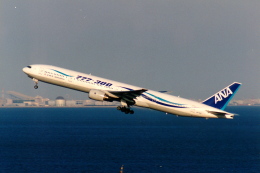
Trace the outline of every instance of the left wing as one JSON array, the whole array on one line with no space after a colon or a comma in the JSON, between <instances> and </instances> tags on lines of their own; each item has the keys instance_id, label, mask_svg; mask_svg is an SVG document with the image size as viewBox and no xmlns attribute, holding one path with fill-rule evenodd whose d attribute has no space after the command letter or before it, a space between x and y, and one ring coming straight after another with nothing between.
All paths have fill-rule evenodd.
<instances>
[{"instance_id":1,"label":"left wing","mask_svg":"<svg viewBox=\"0 0 260 173\"><path fill-rule=\"evenodd\" d=\"M104 91L106 95L113 98L117 98L117 99L119 98L132 103L133 102L133 98L134 99L142 94L142 93L147 91L147 89L139 89L141 90L137 90L123 91Z\"/></svg>"}]
</instances>

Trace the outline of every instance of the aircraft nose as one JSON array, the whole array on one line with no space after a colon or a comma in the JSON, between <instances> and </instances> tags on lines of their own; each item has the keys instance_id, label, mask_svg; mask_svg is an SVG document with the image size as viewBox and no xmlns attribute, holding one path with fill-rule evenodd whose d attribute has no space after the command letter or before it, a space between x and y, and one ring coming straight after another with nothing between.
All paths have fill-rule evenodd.
<instances>
[{"instance_id":1,"label":"aircraft nose","mask_svg":"<svg viewBox=\"0 0 260 173\"><path fill-rule=\"evenodd\" d=\"M28 74L26 73L28 73L30 68L32 67L30 66L26 66L28 67L25 67L22 69L24 73Z\"/></svg>"},{"instance_id":2,"label":"aircraft nose","mask_svg":"<svg viewBox=\"0 0 260 173\"><path fill-rule=\"evenodd\" d=\"M25 67L22 69L24 73L26 73L28 69L29 68Z\"/></svg>"}]
</instances>

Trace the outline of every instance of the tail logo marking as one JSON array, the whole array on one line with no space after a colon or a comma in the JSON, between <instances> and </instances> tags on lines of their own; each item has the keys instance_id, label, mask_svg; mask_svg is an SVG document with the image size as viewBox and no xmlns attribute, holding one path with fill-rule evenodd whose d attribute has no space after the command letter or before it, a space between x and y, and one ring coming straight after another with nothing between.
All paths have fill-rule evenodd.
<instances>
[{"instance_id":1,"label":"tail logo marking","mask_svg":"<svg viewBox=\"0 0 260 173\"><path fill-rule=\"evenodd\" d=\"M230 94L234 94L233 93L230 89L231 88L227 87L225 88L219 92L215 94L215 104L218 102L223 100L223 98L227 98Z\"/></svg>"}]
</instances>

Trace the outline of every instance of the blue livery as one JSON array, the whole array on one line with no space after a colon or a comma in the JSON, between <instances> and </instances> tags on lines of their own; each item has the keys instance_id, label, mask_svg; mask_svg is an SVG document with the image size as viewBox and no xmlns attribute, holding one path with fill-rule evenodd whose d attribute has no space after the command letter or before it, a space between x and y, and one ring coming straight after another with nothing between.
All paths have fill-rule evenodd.
<instances>
[{"instance_id":1,"label":"blue livery","mask_svg":"<svg viewBox=\"0 0 260 173\"><path fill-rule=\"evenodd\" d=\"M202 102L204 104L213 107L223 110L225 109L229 102L233 97L236 93L240 87L241 85L241 83L235 82L218 92L209 98Z\"/></svg>"}]
</instances>

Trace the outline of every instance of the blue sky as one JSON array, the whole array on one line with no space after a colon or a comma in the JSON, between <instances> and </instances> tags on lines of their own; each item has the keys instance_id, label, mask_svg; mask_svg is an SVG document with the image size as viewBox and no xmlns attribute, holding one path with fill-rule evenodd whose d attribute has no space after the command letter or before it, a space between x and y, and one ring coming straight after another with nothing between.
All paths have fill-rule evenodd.
<instances>
[{"instance_id":1,"label":"blue sky","mask_svg":"<svg viewBox=\"0 0 260 173\"><path fill-rule=\"evenodd\" d=\"M32 64L46 64L58 66L142 87L155 90L171 90L173 95L178 95L185 98L204 99L235 81L244 83L234 99L255 98L260 98L260 1L256 0L247 1L233 0L210 1L206 0L186 0L160 1L154 0L132 1L117 1L113 0L89 1L52 0L36 1L32 0L16 1L2 0L0 9L0 88L17 91L32 96L40 95L54 100L59 95L64 96L68 95L74 99L88 99L87 94L46 84L40 83L38 91L33 88L33 83L22 71L23 67Z\"/></svg>"}]
</instances>

